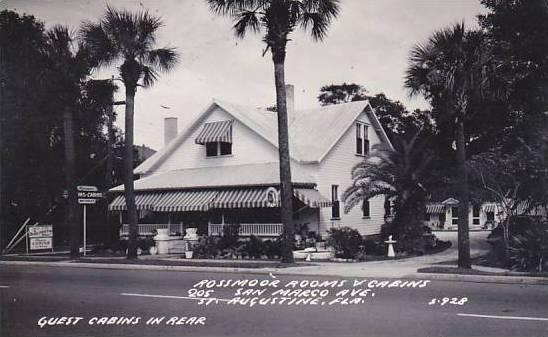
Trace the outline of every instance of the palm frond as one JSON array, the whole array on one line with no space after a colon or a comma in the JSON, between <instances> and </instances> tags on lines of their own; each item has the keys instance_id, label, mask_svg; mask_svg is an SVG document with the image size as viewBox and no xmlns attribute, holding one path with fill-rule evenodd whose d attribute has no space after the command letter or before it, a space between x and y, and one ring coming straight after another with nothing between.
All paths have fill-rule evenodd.
<instances>
[{"instance_id":1,"label":"palm frond","mask_svg":"<svg viewBox=\"0 0 548 337\"><path fill-rule=\"evenodd\" d=\"M240 12L247 11L255 11L264 8L271 1L265 0L207 0L210 10L214 13L218 15L237 16Z\"/></svg>"},{"instance_id":2,"label":"palm frond","mask_svg":"<svg viewBox=\"0 0 548 337\"><path fill-rule=\"evenodd\" d=\"M103 29L102 25L99 23L93 23L89 21L85 21L81 25L79 33L79 39L83 42L83 46L87 51L89 55L89 60L91 64L97 67L108 66L118 57L118 48L109 37Z\"/></svg>"},{"instance_id":3,"label":"palm frond","mask_svg":"<svg viewBox=\"0 0 548 337\"><path fill-rule=\"evenodd\" d=\"M147 66L143 66L142 69L142 84L144 88L152 86L156 81L157 81L159 76L155 69L151 67Z\"/></svg>"},{"instance_id":4,"label":"palm frond","mask_svg":"<svg viewBox=\"0 0 548 337\"><path fill-rule=\"evenodd\" d=\"M261 24L258 17L257 13L254 11L242 11L234 16L236 17L235 21L236 21L233 27L235 34L238 38L244 38L247 31L250 31L256 33L260 31Z\"/></svg>"},{"instance_id":5,"label":"palm frond","mask_svg":"<svg viewBox=\"0 0 548 337\"><path fill-rule=\"evenodd\" d=\"M174 67L178 62L179 58L179 54L177 53L175 48L158 48L160 49L155 49L148 52L146 60L145 59L143 63L161 71L168 71L174 68Z\"/></svg>"}]
</instances>

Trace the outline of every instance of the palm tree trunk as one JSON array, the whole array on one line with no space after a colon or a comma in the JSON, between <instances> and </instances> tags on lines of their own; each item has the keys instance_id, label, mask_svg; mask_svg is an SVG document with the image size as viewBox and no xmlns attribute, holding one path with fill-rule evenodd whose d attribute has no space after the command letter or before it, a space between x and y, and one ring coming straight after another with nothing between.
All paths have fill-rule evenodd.
<instances>
[{"instance_id":1,"label":"palm tree trunk","mask_svg":"<svg viewBox=\"0 0 548 337\"><path fill-rule=\"evenodd\" d=\"M125 197L127 209L129 229L128 248L127 259L133 259L137 258L137 212L135 202L135 198L133 176L133 149L134 127L134 103L135 89L126 87L126 98L125 121L125 146L124 177Z\"/></svg>"},{"instance_id":2,"label":"palm tree trunk","mask_svg":"<svg viewBox=\"0 0 548 337\"><path fill-rule=\"evenodd\" d=\"M288 122L287 107L285 85L285 78L284 61L276 61L277 57L273 55L274 60L275 82L278 123L278 138L280 179L281 201L281 220L284 226L281 255L282 255L281 263L294 263L293 252L294 231L292 218L293 216L293 194L291 176L288 131Z\"/></svg>"},{"instance_id":3,"label":"palm tree trunk","mask_svg":"<svg viewBox=\"0 0 548 337\"><path fill-rule=\"evenodd\" d=\"M113 99L107 108L107 145L105 177L105 190L109 190L112 186L113 180L113 151L114 135L113 124L114 120L113 105ZM107 241L111 246L115 239L115 232L113 228L111 228L110 217L110 212L107 207L105 210L105 224L107 236Z\"/></svg>"},{"instance_id":4,"label":"palm tree trunk","mask_svg":"<svg viewBox=\"0 0 548 337\"><path fill-rule=\"evenodd\" d=\"M68 192L67 222L69 227L70 239L70 255L72 259L77 259L81 256L79 250L80 244L80 224L77 220L78 206L77 202L75 170L75 149L73 125L73 114L67 107L63 114L64 128L65 166L65 170L66 188Z\"/></svg>"},{"instance_id":5,"label":"palm tree trunk","mask_svg":"<svg viewBox=\"0 0 548 337\"><path fill-rule=\"evenodd\" d=\"M3 129L4 107L4 80L2 74L0 74L0 255L2 255L4 244L6 237L5 233L7 233L5 226L4 200L4 184L3 175L4 177L3 168L4 149L3 140ZM2 59L0 59L0 69L2 66ZM0 58L2 57L0 54Z\"/></svg>"},{"instance_id":6,"label":"palm tree trunk","mask_svg":"<svg viewBox=\"0 0 548 337\"><path fill-rule=\"evenodd\" d=\"M470 253L469 230L468 213L469 215L469 197L467 173L465 164L466 158L464 127L464 123L463 118L459 118L457 125L457 136L456 138L458 175L459 187L458 232L458 267L467 269L471 268Z\"/></svg>"}]
</instances>

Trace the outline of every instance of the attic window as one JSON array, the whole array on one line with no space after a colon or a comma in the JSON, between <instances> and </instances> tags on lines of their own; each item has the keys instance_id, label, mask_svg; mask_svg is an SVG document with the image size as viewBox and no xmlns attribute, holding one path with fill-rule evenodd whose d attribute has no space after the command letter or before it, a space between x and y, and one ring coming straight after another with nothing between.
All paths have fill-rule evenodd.
<instances>
[{"instance_id":1,"label":"attic window","mask_svg":"<svg viewBox=\"0 0 548 337\"><path fill-rule=\"evenodd\" d=\"M196 144L206 145L206 157L212 157L230 155L232 154L232 120L224 121L205 123L195 140Z\"/></svg>"},{"instance_id":2,"label":"attic window","mask_svg":"<svg viewBox=\"0 0 548 337\"><path fill-rule=\"evenodd\" d=\"M205 123L195 141L196 144L204 145L208 143L232 143L232 119L227 121L222 121Z\"/></svg>"},{"instance_id":3,"label":"attic window","mask_svg":"<svg viewBox=\"0 0 548 337\"><path fill-rule=\"evenodd\" d=\"M361 123L356 123L356 155L364 156L368 154L369 152L368 128L369 127L365 124Z\"/></svg>"}]
</instances>

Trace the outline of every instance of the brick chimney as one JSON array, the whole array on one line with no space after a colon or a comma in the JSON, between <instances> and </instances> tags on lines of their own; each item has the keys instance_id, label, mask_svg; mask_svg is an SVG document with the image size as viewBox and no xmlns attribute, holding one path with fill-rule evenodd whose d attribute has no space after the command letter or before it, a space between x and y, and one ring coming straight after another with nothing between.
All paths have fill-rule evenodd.
<instances>
[{"instance_id":1,"label":"brick chimney","mask_svg":"<svg viewBox=\"0 0 548 337\"><path fill-rule=\"evenodd\" d=\"M167 117L165 118L164 119L164 146L165 146L171 142L177 135L178 131L178 121L177 117Z\"/></svg>"},{"instance_id":2,"label":"brick chimney","mask_svg":"<svg viewBox=\"0 0 548 337\"><path fill-rule=\"evenodd\" d=\"M294 85L290 84L286 84L285 86L286 96L287 112L288 118L288 122L289 124L294 121L295 117L295 112L294 91Z\"/></svg>"}]
</instances>

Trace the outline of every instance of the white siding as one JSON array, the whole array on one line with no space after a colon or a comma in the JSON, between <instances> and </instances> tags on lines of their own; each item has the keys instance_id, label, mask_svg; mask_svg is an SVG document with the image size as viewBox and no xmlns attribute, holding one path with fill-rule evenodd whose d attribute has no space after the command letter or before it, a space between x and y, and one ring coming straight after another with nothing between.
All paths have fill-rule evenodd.
<instances>
[{"instance_id":1,"label":"white siding","mask_svg":"<svg viewBox=\"0 0 548 337\"><path fill-rule=\"evenodd\" d=\"M235 120L233 124L232 136L233 140L232 151L232 155L219 157L206 157L205 145L195 144L195 139L202 129L203 123L233 119L233 117L220 108L216 108L205 119L200 126L195 129L180 145L152 174L186 168L193 168L247 164L275 162L278 160L278 149L265 140L239 121Z\"/></svg>"},{"instance_id":2,"label":"white siding","mask_svg":"<svg viewBox=\"0 0 548 337\"><path fill-rule=\"evenodd\" d=\"M356 155L355 123L353 123L321 163L317 165L316 173L318 190L326 197L331 199L331 185L339 185L339 201L344 191L352 184L351 175L351 170L354 165L364 158ZM331 219L331 208L322 208L320 211L320 227L322 233L332 227L347 226L357 229L363 235L371 235L380 233L381 226L384 222L384 197L381 196L370 199L370 218L362 218L362 211L359 205L355 207L347 214L344 213L344 204L341 200L341 204L340 220L335 220ZM381 142L378 133L368 119L365 113L362 113L357 120L368 125L370 147Z\"/></svg>"}]
</instances>

